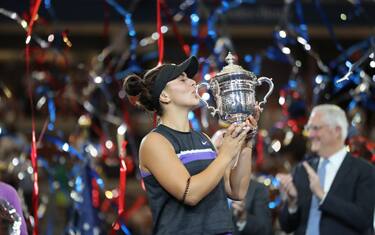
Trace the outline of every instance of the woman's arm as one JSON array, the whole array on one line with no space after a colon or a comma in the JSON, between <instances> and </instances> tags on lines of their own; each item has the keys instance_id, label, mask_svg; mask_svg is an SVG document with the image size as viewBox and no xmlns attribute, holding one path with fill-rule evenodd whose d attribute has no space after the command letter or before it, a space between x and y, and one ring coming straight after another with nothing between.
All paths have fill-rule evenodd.
<instances>
[{"instance_id":1,"label":"woman's arm","mask_svg":"<svg viewBox=\"0 0 375 235\"><path fill-rule=\"evenodd\" d=\"M214 161L203 171L196 175L191 176L185 167L178 158L174 151L173 147L167 139L158 133L152 132L145 137L140 146L140 163L141 169L150 172L162 186L166 190L172 195L180 201L187 190L186 198L184 202L189 205L195 205L210 192L214 189L224 175L226 169L232 160L236 155L246 136L248 130L240 132L240 134L234 138L229 134L224 142L225 146ZM233 125L227 129L230 133L238 131L236 127ZM190 177L190 183L187 189L187 182Z\"/></svg>"},{"instance_id":2,"label":"woman's arm","mask_svg":"<svg viewBox=\"0 0 375 235\"><path fill-rule=\"evenodd\" d=\"M253 140L249 139L244 146L242 146L237 162L227 168L224 179L225 179L225 184L226 192L229 197L234 200L243 200L246 196L251 176L252 154L252 141ZM251 129L256 130L257 128L257 123L261 110L259 106L256 106L254 117L251 114L246 121L247 125L251 127Z\"/></svg>"},{"instance_id":3,"label":"woman's arm","mask_svg":"<svg viewBox=\"0 0 375 235\"><path fill-rule=\"evenodd\" d=\"M252 162L252 144L250 143L244 147L239 155L238 160L235 166L231 165L226 169L225 178L225 186L226 192L229 197L234 200L244 200L246 196L251 176L252 170L251 172Z\"/></svg>"}]
</instances>

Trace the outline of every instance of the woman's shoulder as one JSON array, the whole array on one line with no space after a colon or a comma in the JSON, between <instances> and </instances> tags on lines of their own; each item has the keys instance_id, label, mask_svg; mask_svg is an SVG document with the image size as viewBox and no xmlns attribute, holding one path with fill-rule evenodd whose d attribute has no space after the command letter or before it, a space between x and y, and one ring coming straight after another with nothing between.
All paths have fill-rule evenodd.
<instances>
[{"instance_id":1,"label":"woman's shoulder","mask_svg":"<svg viewBox=\"0 0 375 235\"><path fill-rule=\"evenodd\" d=\"M163 137L160 133L152 131L150 132L144 136L141 142L141 146L142 145L146 143L152 142L162 139Z\"/></svg>"},{"instance_id":2,"label":"woman's shoulder","mask_svg":"<svg viewBox=\"0 0 375 235\"><path fill-rule=\"evenodd\" d=\"M146 135L142 140L141 142L140 149L149 148L161 148L170 145L169 141L161 134L157 132L152 131Z\"/></svg>"}]
</instances>

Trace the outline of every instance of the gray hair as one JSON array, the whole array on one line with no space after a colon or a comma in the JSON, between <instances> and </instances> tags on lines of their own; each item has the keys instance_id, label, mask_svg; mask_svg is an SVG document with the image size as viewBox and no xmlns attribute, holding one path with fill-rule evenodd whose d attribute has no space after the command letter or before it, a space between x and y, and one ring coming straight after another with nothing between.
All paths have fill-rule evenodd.
<instances>
[{"instance_id":1,"label":"gray hair","mask_svg":"<svg viewBox=\"0 0 375 235\"><path fill-rule=\"evenodd\" d=\"M344 142L348 134L348 121L346 116L345 111L338 106L333 104L320 104L322 105L315 106L312 111L311 113L318 112L322 114L325 121L328 125L332 127L336 127L337 126L341 128L341 134L343 143Z\"/></svg>"}]
</instances>

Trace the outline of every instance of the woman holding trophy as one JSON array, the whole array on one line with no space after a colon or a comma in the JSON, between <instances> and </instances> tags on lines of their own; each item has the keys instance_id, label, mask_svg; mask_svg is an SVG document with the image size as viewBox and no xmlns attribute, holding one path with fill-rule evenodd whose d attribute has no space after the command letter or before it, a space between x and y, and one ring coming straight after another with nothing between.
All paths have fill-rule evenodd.
<instances>
[{"instance_id":1,"label":"woman holding trophy","mask_svg":"<svg viewBox=\"0 0 375 235\"><path fill-rule=\"evenodd\" d=\"M136 75L129 75L124 82L124 88L128 96L137 96L138 104L147 110L156 113L160 119L158 126L145 136L141 144L139 152L139 165L146 189L153 218L153 234L230 234L233 230L233 223L227 201L227 197L237 200L243 199L247 191L251 173L251 145L246 145L245 141L249 132L256 129L260 111L259 106L255 105L254 114L248 116L245 120L231 124L227 129L222 144L218 153L208 137L203 133L192 130L189 124L188 113L199 104L200 98L196 91L196 82L192 79L198 70L198 60L194 57L190 57L179 65L171 64L163 64L148 71L142 78Z\"/></svg>"}]
</instances>

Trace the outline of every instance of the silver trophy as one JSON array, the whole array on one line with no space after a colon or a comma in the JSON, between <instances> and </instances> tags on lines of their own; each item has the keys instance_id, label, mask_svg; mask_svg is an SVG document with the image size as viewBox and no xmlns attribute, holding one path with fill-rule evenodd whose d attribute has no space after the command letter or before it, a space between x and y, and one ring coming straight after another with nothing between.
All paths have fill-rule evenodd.
<instances>
[{"instance_id":1,"label":"silver trophy","mask_svg":"<svg viewBox=\"0 0 375 235\"><path fill-rule=\"evenodd\" d=\"M216 102L217 108L208 105L208 103L201 96L200 98L206 105L211 112L212 115L219 113L220 118L224 121L230 123L240 123L246 120L248 116L254 113L256 101L255 94L255 88L265 82L269 84L269 89L262 101L258 105L262 105L266 103L268 98L273 91L274 85L270 78L264 77L257 78L254 73L243 69L241 66L234 64L234 57L230 52L226 58L227 65L215 76L211 79L209 83L203 82L197 85L196 91L199 96L199 89L204 86L211 90Z\"/></svg>"}]
</instances>

